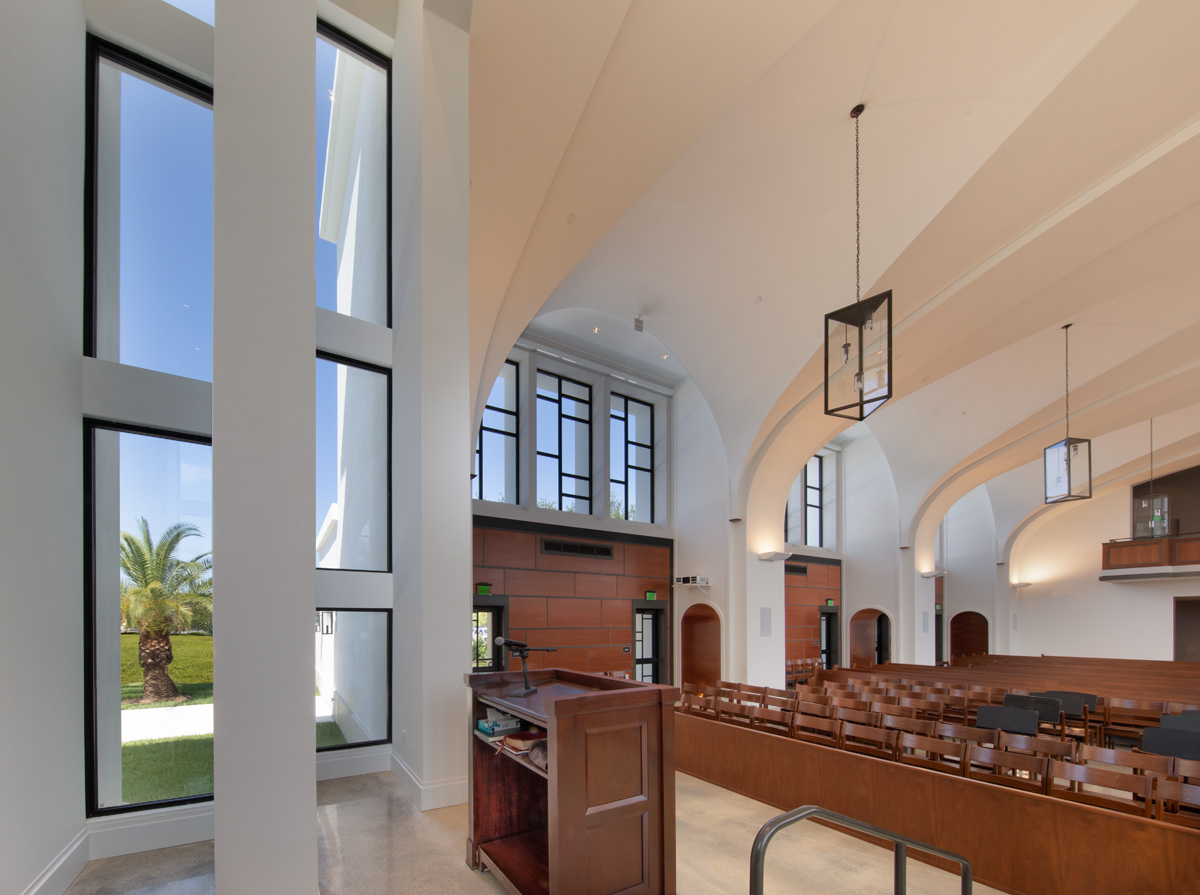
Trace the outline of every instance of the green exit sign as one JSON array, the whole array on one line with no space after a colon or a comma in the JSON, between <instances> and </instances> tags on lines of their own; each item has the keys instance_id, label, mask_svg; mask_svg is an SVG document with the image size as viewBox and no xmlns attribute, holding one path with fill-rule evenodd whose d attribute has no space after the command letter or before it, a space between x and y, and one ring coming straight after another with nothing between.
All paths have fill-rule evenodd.
<instances>
[{"instance_id":1,"label":"green exit sign","mask_svg":"<svg viewBox=\"0 0 1200 895\"><path fill-rule=\"evenodd\" d=\"M657 595L656 591L647 590L649 591L645 591L645 600L657 600Z\"/></svg>"}]
</instances>

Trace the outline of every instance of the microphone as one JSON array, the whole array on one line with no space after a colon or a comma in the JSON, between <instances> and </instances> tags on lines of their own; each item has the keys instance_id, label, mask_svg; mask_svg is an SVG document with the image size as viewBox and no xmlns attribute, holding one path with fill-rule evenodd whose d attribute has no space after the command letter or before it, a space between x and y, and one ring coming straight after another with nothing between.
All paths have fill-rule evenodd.
<instances>
[{"instance_id":1,"label":"microphone","mask_svg":"<svg viewBox=\"0 0 1200 895\"><path fill-rule=\"evenodd\" d=\"M494 640L495 644L502 647L507 646L511 649L524 649L528 648L528 644L524 642L508 639L506 639L498 635Z\"/></svg>"}]
</instances>

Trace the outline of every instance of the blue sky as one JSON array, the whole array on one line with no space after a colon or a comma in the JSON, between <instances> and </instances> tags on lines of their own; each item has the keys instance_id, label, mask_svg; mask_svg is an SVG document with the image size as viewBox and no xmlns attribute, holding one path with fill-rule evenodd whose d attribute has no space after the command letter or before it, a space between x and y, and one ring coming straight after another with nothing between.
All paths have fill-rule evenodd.
<instances>
[{"instance_id":1,"label":"blue sky","mask_svg":"<svg viewBox=\"0 0 1200 895\"><path fill-rule=\"evenodd\" d=\"M212 109L126 73L121 73L120 362L205 381L212 379ZM121 441L121 529L133 532L138 516L146 516L154 536L179 519L201 525L205 539L190 539L186 551L199 553L211 548L211 493L198 503L194 484L202 481L211 490L211 448L168 440L123 434ZM318 305L336 311L336 246L316 237L336 54L335 47L318 38L316 43L315 126L316 145L314 227ZM318 417L316 444L316 526L337 496L335 364L318 361L315 387ZM213 2L198 0L173 4L211 24ZM191 497L180 497L182 486Z\"/></svg>"}]
</instances>

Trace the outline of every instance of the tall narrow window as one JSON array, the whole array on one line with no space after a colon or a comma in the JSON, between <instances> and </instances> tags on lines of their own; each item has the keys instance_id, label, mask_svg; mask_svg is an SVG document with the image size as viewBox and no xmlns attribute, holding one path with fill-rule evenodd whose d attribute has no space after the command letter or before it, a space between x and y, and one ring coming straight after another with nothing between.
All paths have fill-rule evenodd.
<instances>
[{"instance_id":1,"label":"tall narrow window","mask_svg":"<svg viewBox=\"0 0 1200 895\"><path fill-rule=\"evenodd\" d=\"M88 809L92 815L153 802L207 797L213 790L213 690L211 449L207 444L88 425L90 515L87 521L91 571L87 612L90 664Z\"/></svg>"},{"instance_id":2,"label":"tall narrow window","mask_svg":"<svg viewBox=\"0 0 1200 895\"><path fill-rule=\"evenodd\" d=\"M317 611L315 630L316 710L316 746L318 751L390 741L391 610L342 610L324 609Z\"/></svg>"},{"instance_id":3,"label":"tall narrow window","mask_svg":"<svg viewBox=\"0 0 1200 895\"><path fill-rule=\"evenodd\" d=\"M654 447L653 405L612 392L610 396L610 487L609 514L611 518L648 522L654 522Z\"/></svg>"},{"instance_id":4,"label":"tall narrow window","mask_svg":"<svg viewBox=\"0 0 1200 895\"><path fill-rule=\"evenodd\" d=\"M212 89L93 37L89 39L89 75L92 82L89 122L88 209L89 219L85 353L101 359L204 381L212 379Z\"/></svg>"},{"instance_id":5,"label":"tall narrow window","mask_svg":"<svg viewBox=\"0 0 1200 895\"><path fill-rule=\"evenodd\" d=\"M378 571L390 571L390 372L332 357L319 356L316 363L316 565L321 568Z\"/></svg>"},{"instance_id":6,"label":"tall narrow window","mask_svg":"<svg viewBox=\"0 0 1200 895\"><path fill-rule=\"evenodd\" d=\"M538 370L537 378L537 506L545 508L587 514L591 514L591 388L584 383Z\"/></svg>"},{"instance_id":7,"label":"tall narrow window","mask_svg":"<svg viewBox=\"0 0 1200 895\"><path fill-rule=\"evenodd\" d=\"M824 506L824 457L818 454L812 457L806 464L791 490L785 513L784 532L785 541L813 547L823 547Z\"/></svg>"},{"instance_id":8,"label":"tall narrow window","mask_svg":"<svg viewBox=\"0 0 1200 895\"><path fill-rule=\"evenodd\" d=\"M485 408L475 453L475 476L472 482L472 497L478 499L514 504L518 502L517 456L518 444L518 365L512 361L506 361L494 384Z\"/></svg>"},{"instance_id":9,"label":"tall narrow window","mask_svg":"<svg viewBox=\"0 0 1200 895\"><path fill-rule=\"evenodd\" d=\"M316 260L317 306L385 326L390 325L390 219L389 60L336 29L320 22L316 42Z\"/></svg>"}]
</instances>

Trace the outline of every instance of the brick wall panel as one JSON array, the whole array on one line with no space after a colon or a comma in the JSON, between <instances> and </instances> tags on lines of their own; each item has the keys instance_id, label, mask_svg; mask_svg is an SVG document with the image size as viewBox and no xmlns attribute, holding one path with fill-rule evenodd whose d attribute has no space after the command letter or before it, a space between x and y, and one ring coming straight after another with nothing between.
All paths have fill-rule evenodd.
<instances>
[{"instance_id":1,"label":"brick wall panel","mask_svg":"<svg viewBox=\"0 0 1200 895\"><path fill-rule=\"evenodd\" d=\"M617 596L617 577L613 575L583 574L575 574L575 593L576 597L601 598L613 599Z\"/></svg>"},{"instance_id":2,"label":"brick wall panel","mask_svg":"<svg viewBox=\"0 0 1200 895\"><path fill-rule=\"evenodd\" d=\"M574 597L574 575L570 573L517 569L506 570L505 583L508 594L513 595L553 597Z\"/></svg>"},{"instance_id":3,"label":"brick wall panel","mask_svg":"<svg viewBox=\"0 0 1200 895\"><path fill-rule=\"evenodd\" d=\"M587 599L550 599L548 603L546 627L602 627L602 601Z\"/></svg>"},{"instance_id":4,"label":"brick wall panel","mask_svg":"<svg viewBox=\"0 0 1200 895\"><path fill-rule=\"evenodd\" d=\"M484 552L482 565L510 568L534 568L534 534L494 529L484 529Z\"/></svg>"}]
</instances>

